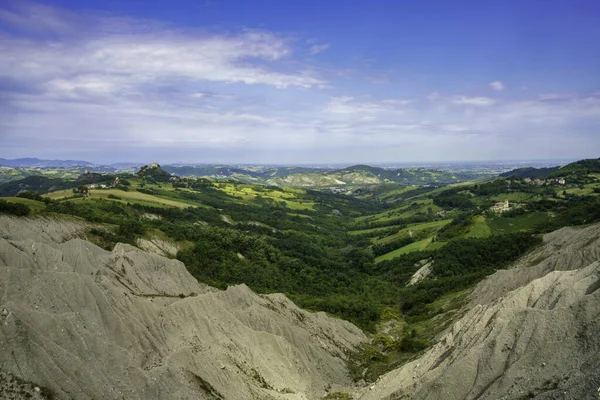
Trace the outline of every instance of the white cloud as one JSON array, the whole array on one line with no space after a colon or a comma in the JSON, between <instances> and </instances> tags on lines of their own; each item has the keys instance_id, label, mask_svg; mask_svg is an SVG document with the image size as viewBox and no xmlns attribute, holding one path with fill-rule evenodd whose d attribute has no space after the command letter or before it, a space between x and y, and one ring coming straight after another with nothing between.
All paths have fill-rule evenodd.
<instances>
[{"instance_id":1,"label":"white cloud","mask_svg":"<svg viewBox=\"0 0 600 400\"><path fill-rule=\"evenodd\" d=\"M4 130L5 144L27 143L28 148L42 147L67 148L76 140L78 148L96 149L97 154L112 154L117 149L128 149L135 154L152 154L153 149L179 161L184 153L189 161L201 151L211 150L215 155L232 150L240 157L270 151L269 160L274 161L286 154L288 162L297 162L300 154L307 154L308 160L315 160L317 147L324 160L335 160L343 154L364 157L370 154L373 160L383 160L384 155L413 160L423 157L473 157L474 148L485 153L477 157L506 157L520 154L512 146L517 142L520 148L535 149L535 153L522 154L558 154L549 152L557 146L588 148L594 136L571 134L569 143L564 143L565 131L578 132L578 124L597 126L600 121L600 98L586 97L563 103L534 100L506 101L491 107L472 107L469 103L457 108L454 97L441 97L436 101L451 107L431 108L428 103L366 99L361 97L344 96L330 97L320 113L312 107L278 113L261 107L250 112L236 97L223 98L209 94L198 96L196 92L183 96L176 94L159 94L152 96L114 98L109 101L90 104L80 101L68 101L32 94L21 94L12 102L27 118L13 121L12 128ZM5 111L0 111L0 120L5 128L9 122ZM362 152L352 153L351 148L363 148ZM538 153L548 143L547 153ZM472 110L467 118L463 110Z\"/></svg>"},{"instance_id":2,"label":"white cloud","mask_svg":"<svg viewBox=\"0 0 600 400\"><path fill-rule=\"evenodd\" d=\"M409 104L413 102L413 100L407 99L385 99L381 101L382 103L397 106L403 106Z\"/></svg>"},{"instance_id":3,"label":"white cloud","mask_svg":"<svg viewBox=\"0 0 600 400\"><path fill-rule=\"evenodd\" d=\"M457 96L453 99L453 103L459 105L470 105L484 107L491 106L497 103L494 99L483 97L473 97L461 96Z\"/></svg>"},{"instance_id":4,"label":"white cloud","mask_svg":"<svg viewBox=\"0 0 600 400\"><path fill-rule=\"evenodd\" d=\"M167 34L116 35L78 43L48 43L29 40L2 40L0 51L4 56L0 62L0 68L17 79L54 80L119 79L123 84L137 85L172 79L202 80L228 83L263 84L283 88L292 86L308 87L321 85L325 82L309 71L280 72L261 64L261 60L272 62L281 60L290 55L291 50L282 39L270 33L258 32L249 32L234 36L192 37Z\"/></svg>"},{"instance_id":5,"label":"white cloud","mask_svg":"<svg viewBox=\"0 0 600 400\"><path fill-rule=\"evenodd\" d=\"M331 46L328 44L325 44L321 45L315 45L311 46L310 51L311 54L315 55L324 51L328 49Z\"/></svg>"},{"instance_id":6,"label":"white cloud","mask_svg":"<svg viewBox=\"0 0 600 400\"><path fill-rule=\"evenodd\" d=\"M345 96L339 97L331 97L324 111L328 113L337 114L353 114L362 118L367 114L382 113L392 111L398 112L401 107L411 103L411 100L405 99L385 99L377 101L355 101L355 97Z\"/></svg>"},{"instance_id":7,"label":"white cloud","mask_svg":"<svg viewBox=\"0 0 600 400\"><path fill-rule=\"evenodd\" d=\"M497 91L501 91L505 90L505 85L500 81L494 81L490 83L490 87L495 90Z\"/></svg>"},{"instance_id":8,"label":"white cloud","mask_svg":"<svg viewBox=\"0 0 600 400\"><path fill-rule=\"evenodd\" d=\"M293 50L284 37L268 31L248 30L237 34L221 35L202 34L174 29L156 22L92 14L77 15L68 11L34 3L22 2L9 9L0 9L0 22L13 26L21 31L36 32L41 30L52 32L52 41L35 36L4 33L0 41L0 69L6 75L18 80L32 80L39 83L60 82L63 88L79 86L83 81L106 80L129 86L153 84L167 80L209 81L228 83L263 84L280 88L321 86L326 83L309 67L293 61ZM324 46L316 46L322 51Z\"/></svg>"}]
</instances>

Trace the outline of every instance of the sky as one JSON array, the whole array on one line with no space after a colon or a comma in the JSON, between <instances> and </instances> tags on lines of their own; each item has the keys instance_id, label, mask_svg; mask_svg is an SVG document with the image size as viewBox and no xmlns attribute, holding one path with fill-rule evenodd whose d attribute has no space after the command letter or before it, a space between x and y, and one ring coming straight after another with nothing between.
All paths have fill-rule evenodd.
<instances>
[{"instance_id":1,"label":"sky","mask_svg":"<svg viewBox=\"0 0 600 400\"><path fill-rule=\"evenodd\" d=\"M312 0L131 0L62 0L52 1L0 0L0 158L30 157L86 160L101 163L121 162L202 163L359 163L588 158L600 156L600 0L400 0L396 1Z\"/></svg>"}]
</instances>

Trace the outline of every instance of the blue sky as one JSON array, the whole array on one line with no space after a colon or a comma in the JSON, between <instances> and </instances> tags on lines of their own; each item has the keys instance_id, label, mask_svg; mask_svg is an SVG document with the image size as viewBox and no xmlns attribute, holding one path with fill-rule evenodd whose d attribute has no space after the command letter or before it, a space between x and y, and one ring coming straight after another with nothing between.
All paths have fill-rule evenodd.
<instances>
[{"instance_id":1,"label":"blue sky","mask_svg":"<svg viewBox=\"0 0 600 400\"><path fill-rule=\"evenodd\" d=\"M2 0L0 10L0 157L76 158L99 162L132 161L254 163L385 162L572 158L600 157L600 4L597 0L409 1L126 1L66 1L38 2Z\"/></svg>"}]
</instances>

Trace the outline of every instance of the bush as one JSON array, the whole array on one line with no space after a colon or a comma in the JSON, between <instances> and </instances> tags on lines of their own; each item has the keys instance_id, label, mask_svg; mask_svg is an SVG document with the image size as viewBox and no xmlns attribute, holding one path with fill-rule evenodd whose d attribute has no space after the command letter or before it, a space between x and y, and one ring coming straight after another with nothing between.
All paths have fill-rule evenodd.
<instances>
[{"instance_id":1,"label":"bush","mask_svg":"<svg viewBox=\"0 0 600 400\"><path fill-rule=\"evenodd\" d=\"M26 216L30 214L31 210L27 205L23 204L9 202L4 200L0 199L0 213L4 213L19 216Z\"/></svg>"},{"instance_id":2,"label":"bush","mask_svg":"<svg viewBox=\"0 0 600 400\"><path fill-rule=\"evenodd\" d=\"M15 197L27 198L33 200L40 201L44 201L44 199L41 195L34 191L30 190L26 190L26 191L21 192Z\"/></svg>"},{"instance_id":3,"label":"bush","mask_svg":"<svg viewBox=\"0 0 600 400\"><path fill-rule=\"evenodd\" d=\"M469 196L463 194L459 194L458 191L460 189L448 189L437 196L433 198L433 203L445 209L451 209L470 210L475 207L474 203L471 201Z\"/></svg>"},{"instance_id":4,"label":"bush","mask_svg":"<svg viewBox=\"0 0 600 400\"><path fill-rule=\"evenodd\" d=\"M438 233L437 239L442 241L446 241L452 238L463 235L469 231L469 229L473 223L473 218L468 214L464 214L458 216L449 224L441 228Z\"/></svg>"},{"instance_id":5,"label":"bush","mask_svg":"<svg viewBox=\"0 0 600 400\"><path fill-rule=\"evenodd\" d=\"M119 225L119 233L123 236L127 238L133 238L137 235L142 235L145 231L144 227L140 221L131 219L125 221Z\"/></svg>"}]
</instances>

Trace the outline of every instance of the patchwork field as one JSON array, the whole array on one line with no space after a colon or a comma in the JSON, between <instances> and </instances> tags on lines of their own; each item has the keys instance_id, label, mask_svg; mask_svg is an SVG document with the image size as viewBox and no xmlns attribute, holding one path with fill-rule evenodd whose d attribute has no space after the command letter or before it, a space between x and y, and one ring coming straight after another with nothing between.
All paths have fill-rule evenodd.
<instances>
[{"instance_id":1,"label":"patchwork field","mask_svg":"<svg viewBox=\"0 0 600 400\"><path fill-rule=\"evenodd\" d=\"M302 199L301 197L305 192L300 189L289 188L279 189L274 189L267 187L261 187L254 185L247 185L227 182L229 183L220 183L216 185L216 188L232 196L241 198L245 200L250 200L258 198L263 198L285 203L285 206L293 210L313 210L315 202Z\"/></svg>"},{"instance_id":2,"label":"patchwork field","mask_svg":"<svg viewBox=\"0 0 600 400\"><path fill-rule=\"evenodd\" d=\"M479 216L475 218L474 224L469 232L465 235L466 237L483 238L488 237L492 235L492 231L487 222L484 216Z\"/></svg>"},{"instance_id":3,"label":"patchwork field","mask_svg":"<svg viewBox=\"0 0 600 400\"><path fill-rule=\"evenodd\" d=\"M397 208L376 214L364 216L356 218L356 222L384 222L400 218L407 218L419 213L427 213L430 211L434 213L441 210L440 206L435 205L431 199L421 199L412 201L412 202L403 204Z\"/></svg>"},{"instance_id":4,"label":"patchwork field","mask_svg":"<svg viewBox=\"0 0 600 400\"><path fill-rule=\"evenodd\" d=\"M505 193L493 196L489 199L499 202L503 201L508 200L511 202L521 202L526 201L532 198L532 194L528 193L520 192L513 192L509 193Z\"/></svg>"},{"instance_id":5,"label":"patchwork field","mask_svg":"<svg viewBox=\"0 0 600 400\"><path fill-rule=\"evenodd\" d=\"M75 198L69 201L83 201L96 198L109 199L109 195L114 197L110 200L126 203L137 203L151 206L170 207L168 206L183 208L199 204L191 202L187 203L183 200L182 201L164 198L157 196L135 191L124 191L116 189L93 189L89 191L89 196L84 198ZM60 199L74 195L71 189L48 193L48 197L52 199Z\"/></svg>"},{"instance_id":6,"label":"patchwork field","mask_svg":"<svg viewBox=\"0 0 600 400\"><path fill-rule=\"evenodd\" d=\"M385 260L389 260L399 256L405 254L415 251L425 250L432 242L432 238L431 237L415 242L401 248L385 254L381 256L375 258L375 263L377 263Z\"/></svg>"},{"instance_id":7,"label":"patchwork field","mask_svg":"<svg viewBox=\"0 0 600 400\"><path fill-rule=\"evenodd\" d=\"M493 234L511 233L523 230L530 230L537 224L547 221L551 216L545 212L534 212L531 213L511 218L507 218L497 217L486 221L489 228Z\"/></svg>"},{"instance_id":8,"label":"patchwork field","mask_svg":"<svg viewBox=\"0 0 600 400\"><path fill-rule=\"evenodd\" d=\"M388 243L397 239L401 237L406 236L412 231L414 235L420 233L425 230L439 228L446 225L452 221L451 219L442 220L422 223L412 225L406 228L401 229L398 233L377 240L376 243Z\"/></svg>"}]
</instances>

